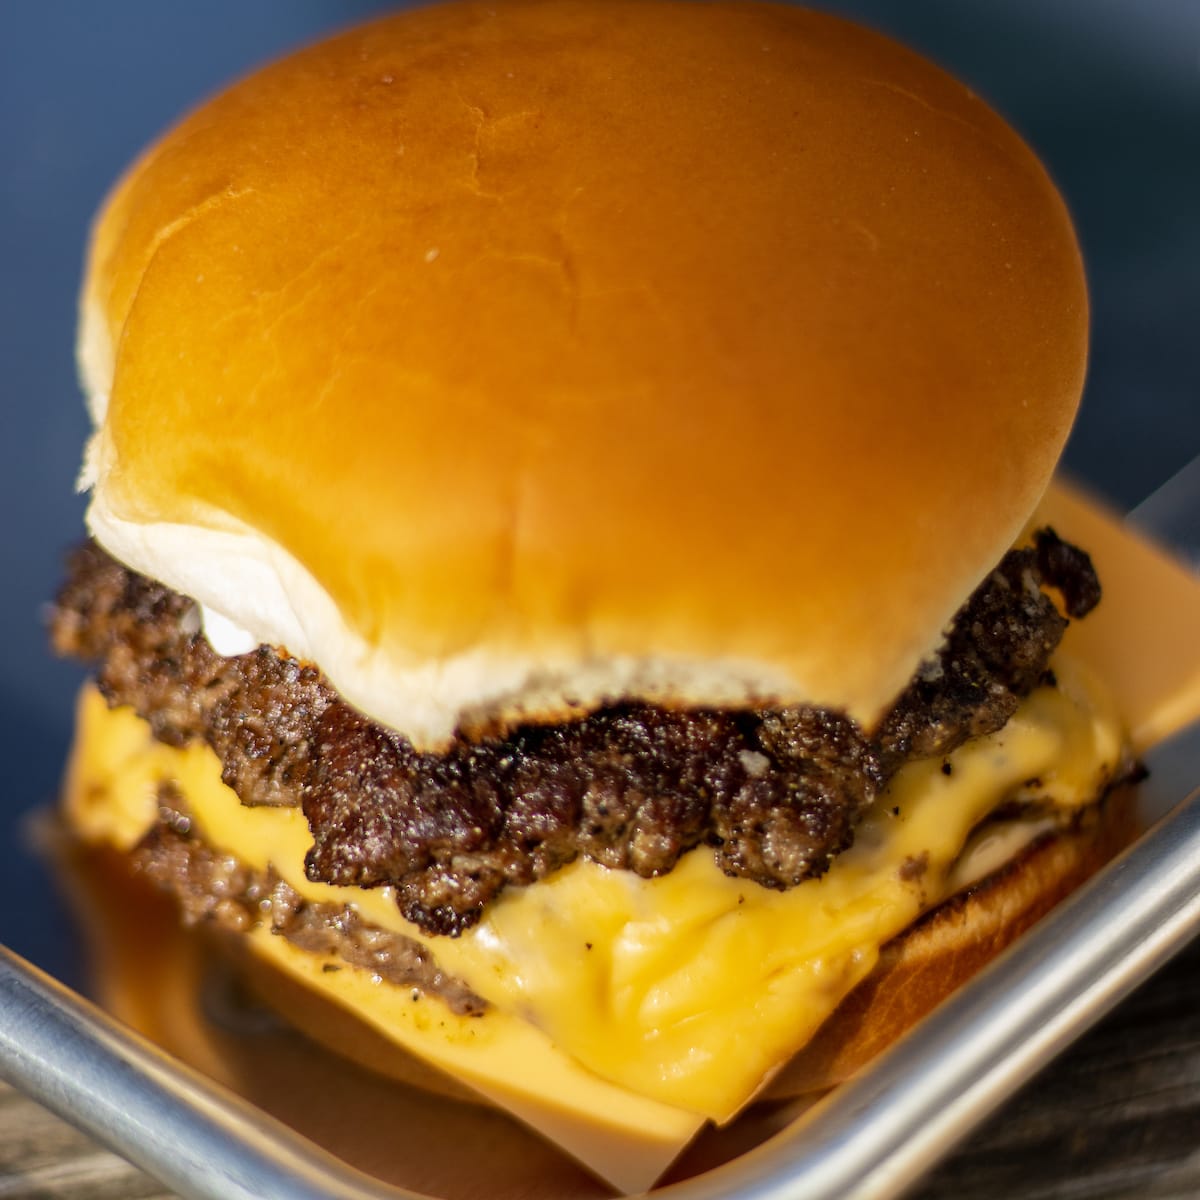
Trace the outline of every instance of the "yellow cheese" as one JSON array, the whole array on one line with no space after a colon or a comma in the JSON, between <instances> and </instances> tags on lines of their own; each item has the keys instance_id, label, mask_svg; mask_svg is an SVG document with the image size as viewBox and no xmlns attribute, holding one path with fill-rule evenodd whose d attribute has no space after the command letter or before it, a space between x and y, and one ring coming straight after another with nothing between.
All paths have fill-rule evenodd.
<instances>
[{"instance_id":1,"label":"yellow cheese","mask_svg":"<svg viewBox=\"0 0 1200 1200\"><path fill-rule=\"evenodd\" d=\"M671 874L652 881L580 861L533 888L509 890L463 937L430 939L401 918L388 888L365 891L308 883L302 867L310 836L299 810L243 807L221 782L218 761L205 746L176 750L153 741L146 726L128 711L109 712L93 690L81 702L79 742L67 786L71 818L84 837L130 848L158 816L157 784L170 779L183 791L197 832L211 845L262 871L270 866L307 899L355 906L367 922L425 941L442 968L461 978L492 1005L485 1017L455 1016L436 1000L390 986L356 967L325 974L327 959L299 951L263 926L250 934L257 950L291 975L305 979L416 1054L475 1088L549 1135L620 1188L647 1187L706 1118L729 1119L815 1030L851 988L871 971L881 945L952 890L954 865L976 824L1003 799L1023 791L1062 806L1087 803L1123 754L1119 721L1082 675L1059 662L1060 689L1041 689L1025 701L1006 729L956 750L947 775L940 760L907 766L861 824L855 842L824 877L779 894L721 874L705 850L689 854Z\"/></svg>"}]
</instances>

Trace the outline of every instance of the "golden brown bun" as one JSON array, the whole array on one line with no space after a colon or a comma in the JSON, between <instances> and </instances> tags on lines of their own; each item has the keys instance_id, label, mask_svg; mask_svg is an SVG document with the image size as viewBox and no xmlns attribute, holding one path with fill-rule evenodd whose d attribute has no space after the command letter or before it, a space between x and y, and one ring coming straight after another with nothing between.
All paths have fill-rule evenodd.
<instances>
[{"instance_id":1,"label":"golden brown bun","mask_svg":"<svg viewBox=\"0 0 1200 1200\"><path fill-rule=\"evenodd\" d=\"M1045 487L1075 412L1086 361L1087 305L1081 261L1065 207L1029 148L967 88L891 41L827 16L780 5L614 0L487 2L405 12L300 53L243 81L187 118L136 164L98 217L83 297L82 363L102 432L89 455L94 530L122 557L324 667L345 695L420 741L437 742L457 724L630 694L700 703L814 702L843 708L869 724L895 696L969 591L1016 536Z\"/></svg>"}]
</instances>

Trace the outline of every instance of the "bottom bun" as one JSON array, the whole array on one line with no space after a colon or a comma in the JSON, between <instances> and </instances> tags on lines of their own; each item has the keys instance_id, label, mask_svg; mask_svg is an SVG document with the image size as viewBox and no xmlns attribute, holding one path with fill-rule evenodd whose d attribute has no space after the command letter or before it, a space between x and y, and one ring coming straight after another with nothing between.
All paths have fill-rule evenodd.
<instances>
[{"instance_id":1,"label":"bottom bun","mask_svg":"<svg viewBox=\"0 0 1200 1200\"><path fill-rule=\"evenodd\" d=\"M1114 787L1101 802L1080 814L1070 829L1038 836L1005 865L924 915L914 926L884 946L874 972L848 995L813 1040L788 1063L762 1093L765 1098L787 1098L824 1091L847 1080L1008 947L1133 840L1138 833L1131 786Z\"/></svg>"}]
</instances>

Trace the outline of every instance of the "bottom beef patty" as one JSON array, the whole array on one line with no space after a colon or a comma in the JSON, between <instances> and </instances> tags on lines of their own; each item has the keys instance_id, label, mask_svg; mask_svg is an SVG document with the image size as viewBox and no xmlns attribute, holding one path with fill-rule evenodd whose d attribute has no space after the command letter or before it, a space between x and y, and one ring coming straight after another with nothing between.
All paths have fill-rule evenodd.
<instances>
[{"instance_id":1,"label":"bottom beef patty","mask_svg":"<svg viewBox=\"0 0 1200 1200\"><path fill-rule=\"evenodd\" d=\"M90 542L74 554L66 584L52 609L51 633L58 651L97 662L99 686L111 705L131 705L167 745L206 741L222 762L223 778L245 804L302 805L314 842L305 862L309 879L338 885L393 886L403 915L431 934L457 934L477 921L484 906L506 886L529 884L580 856L648 877L668 872L684 852L706 844L724 871L781 890L821 874L851 842L858 817L903 763L946 754L965 740L1003 727L1022 696L1049 680L1046 666L1068 623L1043 587L1055 588L1069 617L1084 616L1099 599L1099 584L1086 554L1043 529L1030 547L1010 551L957 614L940 651L921 670L871 736L842 714L809 706L760 711L677 710L640 703L618 703L560 725L525 724L494 736L456 739L443 754L419 753L400 734L365 717L341 699L317 669L265 648L227 659L211 650L191 600L130 571Z\"/></svg>"},{"instance_id":2,"label":"bottom beef patty","mask_svg":"<svg viewBox=\"0 0 1200 1200\"><path fill-rule=\"evenodd\" d=\"M363 968L391 984L439 997L454 1013L476 1016L487 1010L487 1003L458 979L441 971L428 949L418 941L368 923L350 906L307 901L273 871L255 871L228 855L217 853L193 834L186 799L171 782L159 786L159 818L133 850L132 861L134 868L177 901L187 924L210 923L233 933L244 932L261 922L301 950L330 957L326 969L337 969L342 964Z\"/></svg>"}]
</instances>

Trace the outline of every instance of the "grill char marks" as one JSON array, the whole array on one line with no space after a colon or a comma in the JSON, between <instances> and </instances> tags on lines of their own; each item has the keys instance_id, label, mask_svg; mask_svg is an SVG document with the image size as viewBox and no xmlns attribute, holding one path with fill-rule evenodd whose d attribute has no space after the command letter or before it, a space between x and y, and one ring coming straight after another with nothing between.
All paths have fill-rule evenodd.
<instances>
[{"instance_id":1,"label":"grill char marks","mask_svg":"<svg viewBox=\"0 0 1200 1200\"><path fill-rule=\"evenodd\" d=\"M220 659L199 632L190 602L122 568L93 545L79 550L51 621L58 650L100 662L100 685L111 704L131 704L172 746L203 738L222 760L224 779L247 804L302 804L314 839L305 864L312 880L359 886L394 885L404 915L431 933L459 934L503 888L542 878L580 855L648 877L668 872L686 851L707 843L724 871L781 890L821 873L851 841L860 812L907 760L945 754L968 738L1000 728L1023 696L1040 683L1066 623L1040 585L1057 587L1072 615L1082 615L1099 596L1088 557L1044 530L1033 548L1010 552L959 612L942 650L903 693L873 739L839 714L809 707L759 712L675 711L642 704L619 704L565 725L520 727L503 736L457 741L442 755L417 753L402 736L371 721L340 700L317 671L264 648L239 658Z\"/></svg>"}]
</instances>

